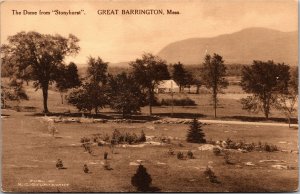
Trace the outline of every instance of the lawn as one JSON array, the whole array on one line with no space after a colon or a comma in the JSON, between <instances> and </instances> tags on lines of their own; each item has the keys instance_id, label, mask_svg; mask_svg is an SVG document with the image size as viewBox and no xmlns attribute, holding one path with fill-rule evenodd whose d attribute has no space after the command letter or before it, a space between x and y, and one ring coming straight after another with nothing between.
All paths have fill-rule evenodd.
<instances>
[{"instance_id":1,"label":"lawn","mask_svg":"<svg viewBox=\"0 0 300 194\"><path fill-rule=\"evenodd\" d=\"M288 150L288 152L250 152L246 153L232 152L231 156L235 162L234 166L225 164L222 156L215 156L212 151L199 151L199 144L186 143L185 138L188 125L182 124L154 124L150 122L142 123L131 123L127 124L110 122L106 123L54 123L58 133L53 137L48 132L47 125L42 117L34 116L30 113L3 110L3 113L10 116L2 119L3 135L2 182L4 191L43 192L47 191L52 192L98 192L121 191L126 192L135 190L130 181L137 168L134 164L140 159L153 179L152 184L154 191L171 192L202 192L215 192L228 191L233 192L260 191L273 191L282 192L293 191L298 188L298 154L289 152L297 150L297 130L284 127L253 126L216 124L204 125L203 127L207 140L224 140L228 138L250 142L267 142L279 146L281 150ZM170 144L160 145L146 145L142 147L117 147L112 154L108 146L92 146L93 154L86 153L80 145L80 138L85 137L92 137L93 133L111 134L114 128L138 134L143 129L147 136L167 136L173 138ZM178 160L176 156L169 155L168 151L171 146L175 152L181 151L185 153L190 150L194 153L195 159ZM212 183L204 176L204 170L208 165L211 165L221 184ZM106 150L109 154L108 159L113 170L106 170L102 167L104 162L103 155ZM67 169L57 170L55 166L57 159L61 159ZM290 167L287 169L276 169L271 166L276 164L281 164ZM85 174L82 168L85 163L92 173ZM279 160L276 162L260 162L260 160ZM246 162L252 162L255 166L247 166ZM48 187L45 183L53 185Z\"/></svg>"},{"instance_id":2,"label":"lawn","mask_svg":"<svg viewBox=\"0 0 300 194\"><path fill-rule=\"evenodd\" d=\"M189 124L155 124L147 116L149 107L142 107L141 117L148 118L144 123L120 123L112 122L113 117L121 117L108 108L101 109L101 115L111 117L107 123L94 123L90 122L80 123L73 122L67 123L53 123L58 132L54 138L48 131L49 124L44 120L50 118L36 113L42 113L42 95L40 90L36 91L30 86L26 86L26 90L31 100L19 103L21 108L20 112L8 109L3 109L1 114L9 117L2 117L2 191L27 192L132 192L137 191L131 184L131 178L135 173L140 159L152 178L152 191L171 192L254 192L286 192L298 190L298 129L279 126L248 125L226 124L206 124L203 128L207 140L220 141L229 138L235 141L242 141L250 143L266 142L278 146L280 151L275 152L257 151L244 153L232 150L230 152L230 158L234 161L232 165L226 164L223 156L217 156L210 150L199 150L200 144L186 143L186 134ZM143 144L132 146L120 146L115 148L113 153L109 146L92 145L92 154L86 153L79 140L83 137L91 137L95 134L106 134L111 135L114 129L139 134L143 130L147 137L167 137L171 139L170 143L161 145ZM271 120L265 121L262 114L251 114L241 109L239 99L245 96L238 85L232 85L226 90L226 94L220 95L220 106L217 113L220 120L230 120L268 122L285 122L285 119L279 111L272 111ZM197 106L183 107L174 107L174 114L169 106L154 107L153 112L161 118L171 116L181 118L188 118L213 119L213 109L209 103L210 96L202 87L201 94L176 94L174 98L183 98L188 97L196 101ZM61 102L59 93L52 88L49 92L48 106L50 111L60 114L66 112L76 113L78 111L72 106ZM220 183L211 183L203 173L208 165L212 168ZM195 159L178 160L176 154L180 151L186 154L189 150L193 152ZM104 160L103 158L104 152L108 152L108 160L113 170L103 169ZM55 165L58 159L62 160L66 169L58 170ZM82 167L86 163L91 173L85 174ZM170 98L170 94L159 94L158 99ZM175 155L167 154L170 148L174 149ZM273 165L282 165L285 169L276 169Z\"/></svg>"}]
</instances>

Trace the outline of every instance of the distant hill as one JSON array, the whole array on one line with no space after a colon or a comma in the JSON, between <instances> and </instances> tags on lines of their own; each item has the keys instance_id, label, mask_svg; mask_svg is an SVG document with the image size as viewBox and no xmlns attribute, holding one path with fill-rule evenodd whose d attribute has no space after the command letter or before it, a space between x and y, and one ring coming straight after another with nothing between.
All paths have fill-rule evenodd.
<instances>
[{"instance_id":1,"label":"distant hill","mask_svg":"<svg viewBox=\"0 0 300 194\"><path fill-rule=\"evenodd\" d=\"M210 54L217 53L224 57L225 63L251 64L253 60L273 60L276 62L283 62L292 65L298 65L298 31L290 32L281 32L281 31L264 28L248 28L231 34L226 34L210 38L194 38L178 41L170 44L163 48L157 55L164 59L169 63L175 63L179 61L185 64L198 64L203 62L206 51Z\"/></svg>"}]
</instances>

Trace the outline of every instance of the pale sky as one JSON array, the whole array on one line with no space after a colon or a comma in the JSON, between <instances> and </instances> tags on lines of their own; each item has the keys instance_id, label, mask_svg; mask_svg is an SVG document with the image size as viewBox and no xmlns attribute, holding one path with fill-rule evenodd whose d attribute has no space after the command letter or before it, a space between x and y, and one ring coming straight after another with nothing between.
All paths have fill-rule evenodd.
<instances>
[{"instance_id":1,"label":"pale sky","mask_svg":"<svg viewBox=\"0 0 300 194\"><path fill-rule=\"evenodd\" d=\"M78 64L85 64L88 56L99 57L108 62L114 63L134 60L139 57L145 52L150 52L156 54L165 46L172 42L195 37L212 37L217 35L235 32L245 28L254 27L263 27L275 29L283 31L294 31L298 29L298 12L297 1L293 0L180 0L174 1L169 0L153 1L116 1L112 1L33 1L29 2L15 1L7 1L1 4L1 43L5 43L8 36L13 35L21 31L35 31L46 34L60 34L66 37L70 32L80 39L81 52L75 57L67 59L67 62L71 60ZM13 15L12 9L23 12L23 10L34 11L51 11L57 9L61 11L77 11L84 10L85 15L76 16L54 15L53 14L45 16L37 15ZM163 9L166 15L120 15L121 9ZM97 10L118 9L120 10L118 15L98 15ZM180 15L170 15L166 14L166 9L171 9L175 11L179 11Z\"/></svg>"}]
</instances>

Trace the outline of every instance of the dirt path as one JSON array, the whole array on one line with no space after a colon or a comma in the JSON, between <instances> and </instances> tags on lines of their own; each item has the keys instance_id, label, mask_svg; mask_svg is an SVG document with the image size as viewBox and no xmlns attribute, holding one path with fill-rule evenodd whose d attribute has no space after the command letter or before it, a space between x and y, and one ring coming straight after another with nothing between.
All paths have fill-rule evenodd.
<instances>
[{"instance_id":1,"label":"dirt path","mask_svg":"<svg viewBox=\"0 0 300 194\"><path fill-rule=\"evenodd\" d=\"M244 125L248 125L265 126L279 126L288 127L288 124L284 123L275 123L259 122L254 122L238 121L232 121L216 120L206 120L200 119L198 120L204 123L208 123L225 124L231 124ZM298 124L291 124L291 127L298 127Z\"/></svg>"}]
</instances>

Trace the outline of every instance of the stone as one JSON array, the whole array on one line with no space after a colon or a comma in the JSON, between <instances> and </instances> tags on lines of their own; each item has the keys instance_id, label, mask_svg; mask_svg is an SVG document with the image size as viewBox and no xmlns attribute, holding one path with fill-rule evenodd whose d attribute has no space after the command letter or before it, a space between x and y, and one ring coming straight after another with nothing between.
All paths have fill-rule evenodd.
<instances>
[{"instance_id":1,"label":"stone","mask_svg":"<svg viewBox=\"0 0 300 194\"><path fill-rule=\"evenodd\" d=\"M141 164L134 162L130 162L129 165L134 166L139 166Z\"/></svg>"},{"instance_id":2,"label":"stone","mask_svg":"<svg viewBox=\"0 0 300 194\"><path fill-rule=\"evenodd\" d=\"M248 166L254 166L256 165L251 162L246 162L245 165Z\"/></svg>"},{"instance_id":3,"label":"stone","mask_svg":"<svg viewBox=\"0 0 300 194\"><path fill-rule=\"evenodd\" d=\"M273 168L281 170L284 169L288 169L288 167L284 165L280 165L278 164L276 165L272 165Z\"/></svg>"}]
</instances>

